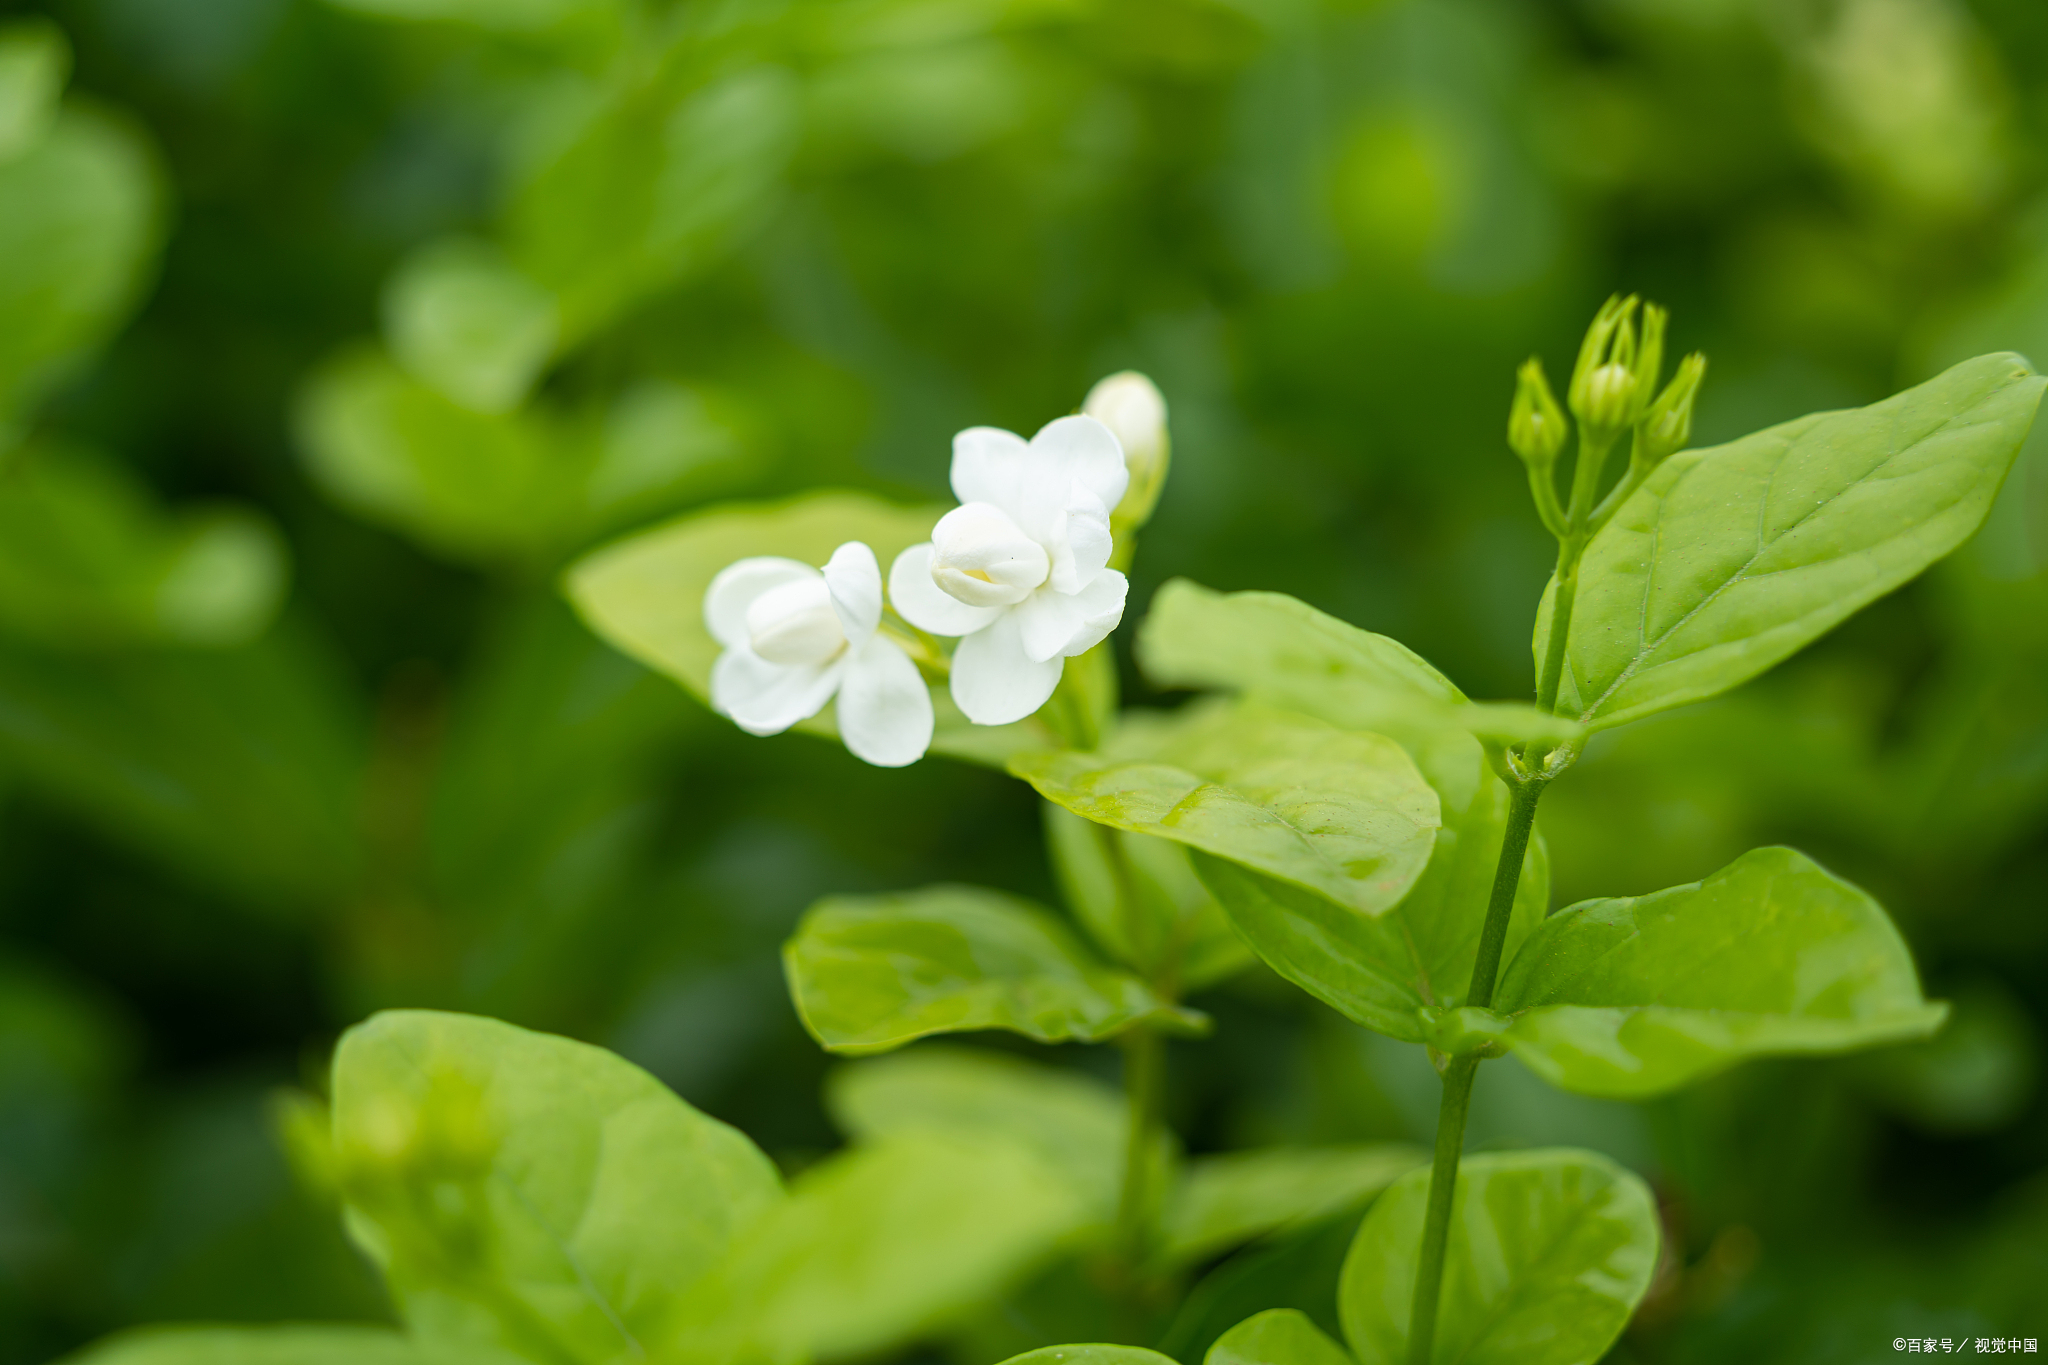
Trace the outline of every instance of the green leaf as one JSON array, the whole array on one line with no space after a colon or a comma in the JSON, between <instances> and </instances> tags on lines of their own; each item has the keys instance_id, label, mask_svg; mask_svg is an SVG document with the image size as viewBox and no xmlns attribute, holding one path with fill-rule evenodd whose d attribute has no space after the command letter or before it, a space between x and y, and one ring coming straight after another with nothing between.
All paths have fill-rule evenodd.
<instances>
[{"instance_id":1,"label":"green leaf","mask_svg":"<svg viewBox=\"0 0 2048 1365\"><path fill-rule=\"evenodd\" d=\"M1718 447L1680 453L1661 465L1594 539L1581 564L1557 710L1598 731L1725 691L1761 673L1955 549L1980 527L2033 419L2045 382L2016 354L1982 356L1869 408L1807 416ZM1538 676L1544 672L1554 581L1539 614L1534 637Z\"/></svg>"},{"instance_id":2,"label":"green leaf","mask_svg":"<svg viewBox=\"0 0 2048 1365\"><path fill-rule=\"evenodd\" d=\"M47 135L57 116L60 99L71 65L71 49L62 31L47 19L14 19L0 26L0 162L5 162L31 149Z\"/></svg>"},{"instance_id":3,"label":"green leaf","mask_svg":"<svg viewBox=\"0 0 2048 1365\"><path fill-rule=\"evenodd\" d=\"M136 303L161 238L163 196L155 160L145 141L126 123L96 110L66 109L36 144L0 164L0 433L22 420L44 393L114 332Z\"/></svg>"},{"instance_id":4,"label":"green leaf","mask_svg":"<svg viewBox=\"0 0 2048 1365\"><path fill-rule=\"evenodd\" d=\"M1661 1093L1752 1056L1785 1053L1825 1053L1927 1036L1946 1018L1946 1006L1924 1000L1906 944L1874 899L1791 849L1767 848L1750 852L1705 880L1640 897L1582 902L1549 919L1520 947L1503 976L1494 1007L1513 1021L1501 1038L1535 1072L1567 1090L1632 1099Z\"/></svg>"},{"instance_id":5,"label":"green leaf","mask_svg":"<svg viewBox=\"0 0 2048 1365\"><path fill-rule=\"evenodd\" d=\"M858 540L870 546L885 569L903 549L926 540L944 508L904 508L858 493L820 490L778 503L737 503L706 509L612 543L576 561L565 574L564 590L593 631L620 650L670 677L708 705L710 671L720 649L702 622L702 600L713 577L728 565L749 556L778 555L821 566L841 543ZM960 713L943 685L932 689L937 724L931 749L999 767L1011 753L1050 744L1052 735L1034 720L998 727L973 726ZM829 709L794 728L809 733L837 737Z\"/></svg>"},{"instance_id":6,"label":"green leaf","mask_svg":"<svg viewBox=\"0 0 2048 1365\"><path fill-rule=\"evenodd\" d=\"M338 7L385 19L461 23L492 31L512 33L542 33L572 22L609 14L617 8L617 0L329 0Z\"/></svg>"},{"instance_id":7,"label":"green leaf","mask_svg":"<svg viewBox=\"0 0 2048 1365\"><path fill-rule=\"evenodd\" d=\"M1462 1365L1591 1365L1603 1357L1647 1289L1658 1254L1659 1231L1653 1196L1642 1180L1596 1152L1560 1149L1464 1157L1456 1183L1433 1360ZM1361 1226L1344 1270L1338 1301L1346 1338L1361 1365L1406 1365L1416 1266L1431 1174L1426 1168L1405 1176L1378 1199Z\"/></svg>"},{"instance_id":8,"label":"green leaf","mask_svg":"<svg viewBox=\"0 0 2048 1365\"><path fill-rule=\"evenodd\" d=\"M1037 1265L1086 1220L1087 1213L1058 1174L1015 1144L971 1142L924 1133L899 1135L827 1161L798 1177L787 1200L745 1235L717 1274L686 1295L678 1317L687 1325L678 1338L681 1358L789 1360L871 1354L896 1346L989 1299Z\"/></svg>"},{"instance_id":9,"label":"green leaf","mask_svg":"<svg viewBox=\"0 0 2048 1365\"><path fill-rule=\"evenodd\" d=\"M1011 759L1011 770L1050 800L1096 823L1172 839L1323 896L1368 917L1383 915L1409 891L1427 864L1440 803L1400 745L1380 736L1339 731L1304 717L1247 704L1191 706L1169 717L1133 717L1099 752L1031 752Z\"/></svg>"},{"instance_id":10,"label":"green leaf","mask_svg":"<svg viewBox=\"0 0 2048 1365\"><path fill-rule=\"evenodd\" d=\"M63 1365L513 1365L517 1358L484 1348L457 1343L420 1343L378 1326L328 1326L244 1327L179 1326L151 1327L124 1332L64 1359Z\"/></svg>"},{"instance_id":11,"label":"green leaf","mask_svg":"<svg viewBox=\"0 0 2048 1365\"><path fill-rule=\"evenodd\" d=\"M1145 1348L1107 1344L1079 1344L1046 1347L1011 1357L1000 1365L1178 1365L1171 1358Z\"/></svg>"},{"instance_id":12,"label":"green leaf","mask_svg":"<svg viewBox=\"0 0 2048 1365\"><path fill-rule=\"evenodd\" d=\"M739 1234L781 1202L773 1165L742 1134L694 1110L646 1073L604 1050L477 1017L419 1011L382 1012L344 1035L333 1066L334 1128L351 1230L385 1275L406 1320L423 1339L488 1343L551 1364L564 1354L591 1362L636 1357L677 1329L679 1297L725 1259Z\"/></svg>"},{"instance_id":13,"label":"green leaf","mask_svg":"<svg viewBox=\"0 0 2048 1365\"><path fill-rule=\"evenodd\" d=\"M1358 1205L1428 1158L1422 1150L1394 1143L1322 1148L1281 1148L1231 1153L1192 1160L1164 1210L1162 1259L1182 1265L1204 1260L1232 1246Z\"/></svg>"},{"instance_id":14,"label":"green leaf","mask_svg":"<svg viewBox=\"0 0 2048 1365\"><path fill-rule=\"evenodd\" d=\"M1485 770L1472 740L1461 737L1463 763L1438 765L1444 784L1462 780L1470 794L1462 807L1447 798L1445 826L1436 833L1427 867L1407 896L1385 915L1366 919L1320 895L1197 851L1194 868L1229 913L1240 934L1273 969L1356 1022L1403 1041L1426 1042L1429 1028L1417 1012L1459 1006L1467 990L1506 823L1509 799L1505 785ZM1549 903L1548 859L1540 837L1529 846L1504 949L1510 953L1542 920Z\"/></svg>"},{"instance_id":15,"label":"green leaf","mask_svg":"<svg viewBox=\"0 0 2048 1365\"><path fill-rule=\"evenodd\" d=\"M828 1079L827 1104L837 1124L858 1142L871 1143L917 1133L978 1143L1005 1142L1023 1145L1070 1185L1094 1222L1113 1216L1121 1184L1128 1111L1118 1091L1086 1075L993 1052L924 1045L895 1055L840 1066Z\"/></svg>"},{"instance_id":16,"label":"green leaf","mask_svg":"<svg viewBox=\"0 0 2048 1365\"><path fill-rule=\"evenodd\" d=\"M1298 1310L1281 1308L1259 1313L1228 1331L1211 1346L1204 1359L1204 1365L1353 1365L1351 1356Z\"/></svg>"},{"instance_id":17,"label":"green leaf","mask_svg":"<svg viewBox=\"0 0 2048 1365\"><path fill-rule=\"evenodd\" d=\"M17 452L0 483L0 629L17 638L46 646L79 647L165 643L214 646L246 643L266 628L283 600L287 564L282 540L268 521L252 511L230 507L190 508L171 516L156 506L147 489L125 467L82 451L34 447Z\"/></svg>"},{"instance_id":18,"label":"green leaf","mask_svg":"<svg viewBox=\"0 0 2048 1365\"><path fill-rule=\"evenodd\" d=\"M800 132L801 94L796 77L781 68L754 65L677 95L666 87L622 83L565 130L552 135L548 153L526 168L509 205L507 252L515 267L558 299L565 342L583 339L628 308L717 262L776 206Z\"/></svg>"},{"instance_id":19,"label":"green leaf","mask_svg":"<svg viewBox=\"0 0 2048 1365\"><path fill-rule=\"evenodd\" d=\"M482 413L504 413L518 407L553 352L558 328L551 296L511 268L493 248L475 241L455 239L430 243L403 263L384 291L384 322L392 354L406 369L456 403Z\"/></svg>"},{"instance_id":20,"label":"green leaf","mask_svg":"<svg viewBox=\"0 0 2048 1365\"><path fill-rule=\"evenodd\" d=\"M751 459L737 413L686 388L655 380L628 390L610 407L565 415L546 408L498 413L475 411L407 373L379 352L364 350L344 355L318 370L301 394L295 419L300 446L313 477L334 500L371 520L403 530L445 555L491 563L552 558L630 517L670 509L729 478Z\"/></svg>"},{"instance_id":21,"label":"green leaf","mask_svg":"<svg viewBox=\"0 0 2048 1365\"><path fill-rule=\"evenodd\" d=\"M1250 962L1253 955L1192 869L1187 847L1172 841L1095 824L1047 801L1043 807L1048 847L1058 881L1070 908L1101 949L1148 980L1174 979L1183 991L1194 991L1234 974Z\"/></svg>"},{"instance_id":22,"label":"green leaf","mask_svg":"<svg viewBox=\"0 0 2048 1365\"><path fill-rule=\"evenodd\" d=\"M224 650L55 655L9 646L0 647L0 758L12 774L122 841L135 844L209 883L261 905L303 912L329 905L357 890L363 849L360 795L368 739L337 662L295 630L281 629L250 646Z\"/></svg>"},{"instance_id":23,"label":"green leaf","mask_svg":"<svg viewBox=\"0 0 2048 1365\"><path fill-rule=\"evenodd\" d=\"M1135 977L1105 966L1090 955L1054 915L1033 903L1001 893L963 886L940 886L891 895L827 898L808 911L783 953L796 1010L814 1037L831 1050L857 1055L890 1049L930 1034L1002 1028L1045 1042L1101 1041L1146 1020L1180 1028L1195 1028L1202 1017L1161 1001Z\"/></svg>"},{"instance_id":24,"label":"green leaf","mask_svg":"<svg viewBox=\"0 0 2048 1365\"><path fill-rule=\"evenodd\" d=\"M1444 675L1395 640L1354 627L1286 595L1266 592L1220 593L1178 578L1159 588L1140 630L1137 648L1140 664L1155 685L1230 690L1310 715L1345 729L1405 735L1410 730L1459 730L1497 744L1568 741L1579 735L1579 726L1519 703L1473 703Z\"/></svg>"}]
</instances>

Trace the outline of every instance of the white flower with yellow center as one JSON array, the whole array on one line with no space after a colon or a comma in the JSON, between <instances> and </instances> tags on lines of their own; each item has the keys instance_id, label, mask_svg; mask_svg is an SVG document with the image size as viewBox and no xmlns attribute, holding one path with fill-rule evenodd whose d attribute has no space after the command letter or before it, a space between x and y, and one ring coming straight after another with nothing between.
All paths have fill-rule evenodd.
<instances>
[{"instance_id":1,"label":"white flower with yellow center","mask_svg":"<svg viewBox=\"0 0 2048 1365\"><path fill-rule=\"evenodd\" d=\"M1003 725L1032 715L1050 698L1062 675L1065 658L1079 655L1105 638L1120 622L1128 587L1124 574L1108 567L1112 547L1110 517L1129 483L1122 448L1108 427L1089 416L1053 420L1028 442L1013 433L983 426L956 435L950 484L962 504L937 522L931 542L906 549L892 564L888 591L898 613L914 626L937 635L961 637L951 665L951 695L969 720L982 725Z\"/></svg>"},{"instance_id":2,"label":"white flower with yellow center","mask_svg":"<svg viewBox=\"0 0 2048 1365\"><path fill-rule=\"evenodd\" d=\"M817 713L837 695L837 729L850 752L876 766L901 767L920 759L930 744L935 720L930 695L914 663L900 646L879 631L883 602L882 578L874 552L862 542L847 542L836 550L822 571L794 559L754 556L721 570L705 592L704 615L708 631L724 647L711 672L712 707L754 735L776 734Z\"/></svg>"}]
</instances>

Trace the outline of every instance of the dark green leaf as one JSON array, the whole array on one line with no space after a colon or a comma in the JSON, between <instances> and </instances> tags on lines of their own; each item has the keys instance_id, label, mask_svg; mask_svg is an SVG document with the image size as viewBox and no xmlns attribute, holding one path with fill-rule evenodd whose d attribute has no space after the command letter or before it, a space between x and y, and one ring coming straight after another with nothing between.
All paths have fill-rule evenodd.
<instances>
[{"instance_id":1,"label":"dark green leaf","mask_svg":"<svg viewBox=\"0 0 2048 1365\"><path fill-rule=\"evenodd\" d=\"M1425 868L1439 817L1438 800L1400 745L1377 735L1346 733L1302 716L1244 704L1192 706L1170 717L1132 718L1099 752L1032 752L1013 759L1010 768L1047 798L1086 818L1117 828L1169 838L1322 896L1365 916L1383 915L1407 893Z\"/></svg>"},{"instance_id":2,"label":"dark green leaf","mask_svg":"<svg viewBox=\"0 0 2048 1365\"><path fill-rule=\"evenodd\" d=\"M1640 897L1582 902L1547 920L1520 948L1502 978L1494 1008L1513 1019L1502 1039L1531 1069L1563 1088L1599 1095L1637 1097L1660 1093L1754 1055L1832 1052L1928 1035L1946 1018L1946 1006L1924 1000L1905 942L1872 898L1791 849L1767 848L1747 854L1705 880Z\"/></svg>"},{"instance_id":3,"label":"dark green leaf","mask_svg":"<svg viewBox=\"0 0 2048 1365\"><path fill-rule=\"evenodd\" d=\"M1581 564L1558 709L1596 731L1726 691L1770 667L1955 549L1980 527L2032 421L2045 382L2017 355L1982 356L1869 408L1807 416L1718 447L1679 453L1660 466L1593 540ZM1536 668L1543 674L1554 582L1535 629Z\"/></svg>"},{"instance_id":4,"label":"dark green leaf","mask_svg":"<svg viewBox=\"0 0 2048 1365\"><path fill-rule=\"evenodd\" d=\"M855 1054L883 1051L935 1033L1004 1028L1044 1042L1100 1041L1145 1020L1187 1028L1200 1018L1162 1002L1136 978L1096 961L1053 914L1020 898L972 887L941 886L884 896L827 898L809 911L785 949L785 965L798 1012L814 1036L831 1050Z\"/></svg>"},{"instance_id":5,"label":"dark green leaf","mask_svg":"<svg viewBox=\"0 0 2048 1365\"><path fill-rule=\"evenodd\" d=\"M1647 1289L1658 1254L1659 1231L1654 1198L1642 1180L1595 1152L1561 1149L1465 1157L1456 1184L1433 1360L1448 1365L1592 1365L1603 1357ZM1406 1365L1417 1256L1431 1175L1425 1168L1402 1178L1376 1202L1361 1226L1344 1270L1338 1302L1347 1340L1362 1365Z\"/></svg>"}]
</instances>

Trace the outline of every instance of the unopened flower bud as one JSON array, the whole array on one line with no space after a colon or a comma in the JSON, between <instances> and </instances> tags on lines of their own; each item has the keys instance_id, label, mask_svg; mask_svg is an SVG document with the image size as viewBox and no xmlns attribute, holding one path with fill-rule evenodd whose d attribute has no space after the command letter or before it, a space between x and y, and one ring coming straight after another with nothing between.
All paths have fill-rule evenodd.
<instances>
[{"instance_id":1,"label":"unopened flower bud","mask_svg":"<svg viewBox=\"0 0 2048 1365\"><path fill-rule=\"evenodd\" d=\"M1546 470L1553 465L1567 438L1567 421L1549 387L1539 359L1531 358L1518 370L1518 382L1508 425L1509 445L1521 459L1535 467Z\"/></svg>"},{"instance_id":2,"label":"unopened flower bud","mask_svg":"<svg viewBox=\"0 0 2048 1365\"><path fill-rule=\"evenodd\" d=\"M1148 377L1135 371L1124 371L1104 378L1089 391L1081 412L1103 423L1117 437L1123 451L1130 484L1114 513L1118 521L1131 526L1142 524L1149 516L1163 486L1170 454L1166 404L1159 390Z\"/></svg>"},{"instance_id":3,"label":"unopened flower bud","mask_svg":"<svg viewBox=\"0 0 2048 1365\"><path fill-rule=\"evenodd\" d=\"M1574 372L1568 396L1571 408L1581 425L1585 440L1602 450L1635 419L1638 411L1638 386L1635 371L1638 352L1633 320L1639 302L1634 296L1618 297L1609 298L1588 330ZM1661 351L1661 326L1655 336Z\"/></svg>"},{"instance_id":4,"label":"unopened flower bud","mask_svg":"<svg viewBox=\"0 0 2048 1365\"><path fill-rule=\"evenodd\" d=\"M1643 465L1655 465L1684 447L1690 436L1695 399L1706 368L1705 356L1696 352L1684 358L1671 382L1649 407L1637 428L1634 458Z\"/></svg>"},{"instance_id":5,"label":"unopened flower bud","mask_svg":"<svg viewBox=\"0 0 2048 1365\"><path fill-rule=\"evenodd\" d=\"M1631 366L1635 379L1634 396L1635 410L1631 415L1632 419L1639 418L1657 392L1661 379L1661 369L1669 311L1653 303L1645 303L1642 312L1641 340Z\"/></svg>"}]
</instances>

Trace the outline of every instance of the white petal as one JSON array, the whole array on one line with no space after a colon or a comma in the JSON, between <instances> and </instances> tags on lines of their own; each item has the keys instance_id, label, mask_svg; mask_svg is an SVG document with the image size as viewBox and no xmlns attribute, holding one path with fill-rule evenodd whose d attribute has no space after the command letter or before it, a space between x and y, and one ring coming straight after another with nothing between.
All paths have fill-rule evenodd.
<instances>
[{"instance_id":1,"label":"white petal","mask_svg":"<svg viewBox=\"0 0 2048 1365\"><path fill-rule=\"evenodd\" d=\"M883 602L883 583L877 560L872 548L856 540L839 546L823 569L823 575L848 642L852 649L859 651L879 626Z\"/></svg>"},{"instance_id":2,"label":"white petal","mask_svg":"<svg viewBox=\"0 0 2048 1365\"><path fill-rule=\"evenodd\" d=\"M1073 594L1107 566L1113 546L1109 511L1094 494L1077 482L1070 489L1069 501L1056 520L1052 545L1051 571L1048 577L1049 586L1060 593Z\"/></svg>"},{"instance_id":3,"label":"white petal","mask_svg":"<svg viewBox=\"0 0 2048 1365\"><path fill-rule=\"evenodd\" d=\"M962 505L943 516L933 529L932 578L944 593L975 607L1012 606L1045 581L1050 571L1050 558L1045 546L1025 534L1009 516L991 503L975 502Z\"/></svg>"},{"instance_id":4,"label":"white petal","mask_svg":"<svg viewBox=\"0 0 2048 1365\"><path fill-rule=\"evenodd\" d=\"M1101 379L1089 392L1081 411L1103 422L1116 435L1123 450L1127 467L1156 460L1164 447L1167 415L1164 397L1149 378L1135 371L1126 371Z\"/></svg>"},{"instance_id":5,"label":"white petal","mask_svg":"<svg viewBox=\"0 0 2048 1365\"><path fill-rule=\"evenodd\" d=\"M1034 476L1064 505L1072 483L1079 482L1108 509L1114 509L1122 499L1129 480L1124 453L1116 436L1101 422L1092 417L1081 415L1059 418L1043 427L1031 440Z\"/></svg>"},{"instance_id":6,"label":"white petal","mask_svg":"<svg viewBox=\"0 0 2048 1365\"><path fill-rule=\"evenodd\" d=\"M824 578L814 575L783 583L757 596L746 612L747 646L754 654L771 663L794 666L824 666L847 648L847 638Z\"/></svg>"},{"instance_id":7,"label":"white petal","mask_svg":"<svg viewBox=\"0 0 2048 1365\"><path fill-rule=\"evenodd\" d=\"M922 630L941 636L964 636L985 628L1002 609L971 606L948 595L937 586L930 572L934 551L930 542L906 548L893 562L889 578L889 597L896 611L910 624Z\"/></svg>"},{"instance_id":8,"label":"white petal","mask_svg":"<svg viewBox=\"0 0 2048 1365\"><path fill-rule=\"evenodd\" d=\"M954 437L950 484L960 503L986 502L1012 512L1032 457L1023 438L1010 431L989 427L974 427L961 431Z\"/></svg>"},{"instance_id":9,"label":"white petal","mask_svg":"<svg viewBox=\"0 0 2048 1365\"><path fill-rule=\"evenodd\" d=\"M719 572L707 589L703 605L705 624L712 637L725 647L744 646L750 637L745 615L757 597L775 587L818 574L816 569L793 559L763 556L740 560Z\"/></svg>"},{"instance_id":10,"label":"white petal","mask_svg":"<svg viewBox=\"0 0 2048 1365\"><path fill-rule=\"evenodd\" d=\"M891 640L877 634L848 662L837 698L836 715L839 731L849 751L870 764L886 767L904 767L925 755L934 730L934 711L929 691L912 660Z\"/></svg>"},{"instance_id":11,"label":"white petal","mask_svg":"<svg viewBox=\"0 0 2048 1365\"><path fill-rule=\"evenodd\" d=\"M820 711L838 686L845 666L845 655L824 666L790 666L771 663L741 646L722 652L711 671L711 691L713 707L753 735L777 734Z\"/></svg>"},{"instance_id":12,"label":"white petal","mask_svg":"<svg viewBox=\"0 0 2048 1365\"><path fill-rule=\"evenodd\" d=\"M1057 657L1037 662L1026 656L1021 642L1016 609L1009 610L984 629L962 639L952 661L951 694L963 713L976 725L1002 725L1026 718L1043 706L1058 685L1065 661Z\"/></svg>"},{"instance_id":13,"label":"white petal","mask_svg":"<svg viewBox=\"0 0 2048 1365\"><path fill-rule=\"evenodd\" d=\"M1011 610L1018 619L1021 645L1026 656L1037 660L1076 656L1103 640L1121 621L1129 584L1122 572L1104 569L1077 594L1062 594L1048 588L1035 593L1027 602Z\"/></svg>"}]
</instances>

